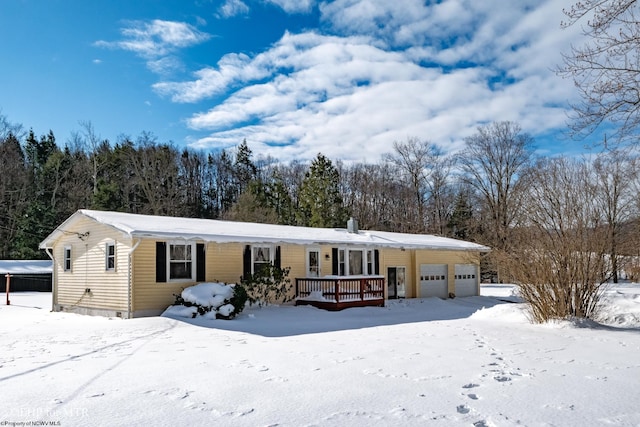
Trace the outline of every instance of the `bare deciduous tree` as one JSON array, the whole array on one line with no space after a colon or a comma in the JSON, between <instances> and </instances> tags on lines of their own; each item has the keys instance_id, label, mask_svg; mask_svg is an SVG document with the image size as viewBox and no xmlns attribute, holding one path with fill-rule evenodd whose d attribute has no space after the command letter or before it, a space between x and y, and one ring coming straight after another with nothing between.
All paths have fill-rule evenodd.
<instances>
[{"instance_id":1,"label":"bare deciduous tree","mask_svg":"<svg viewBox=\"0 0 640 427\"><path fill-rule=\"evenodd\" d=\"M606 250L607 246L606 231L602 223L599 207L593 201L597 195L597 188L589 166L584 162L563 158L543 159L536 165L534 179L530 180L526 201L526 223L520 229L519 250L509 255L511 271L519 286L521 296L529 303L533 320L537 322L574 317L593 318L597 312L603 284L607 276Z\"/></svg>"},{"instance_id":2,"label":"bare deciduous tree","mask_svg":"<svg viewBox=\"0 0 640 427\"><path fill-rule=\"evenodd\" d=\"M462 181L476 190L482 204L480 211L488 214L488 221L483 226L484 237L483 242L494 249L490 255L496 259L496 269L500 277L499 260L505 252L509 252L512 241L511 232L518 216L521 214L523 206L523 196L526 185L526 175L533 158L533 142L531 137L522 131L518 124L506 121L493 123L479 128L476 134L466 138L466 149L459 155L460 167L463 173Z\"/></svg>"},{"instance_id":3,"label":"bare deciduous tree","mask_svg":"<svg viewBox=\"0 0 640 427\"><path fill-rule=\"evenodd\" d=\"M596 180L596 196L594 200L601 212L607 231L607 238L611 273L611 278L614 283L618 283L619 269L618 260L620 253L620 246L628 236L623 235L622 228L631 219L635 212L636 193L632 190L638 174L628 151L619 149L601 153L594 161L593 168Z\"/></svg>"},{"instance_id":4,"label":"bare deciduous tree","mask_svg":"<svg viewBox=\"0 0 640 427\"><path fill-rule=\"evenodd\" d=\"M427 141L422 141L415 137L409 137L406 142L402 142L394 141L393 146L394 152L384 156L383 159L398 168L400 176L413 192L413 200L408 200L404 202L416 207L416 216L412 219L409 231L418 232L423 232L427 230L426 221L426 202L428 194L431 176L436 171L442 172L437 168L440 166L442 154L437 146ZM441 180L438 184L438 191L440 190Z\"/></svg>"},{"instance_id":5,"label":"bare deciduous tree","mask_svg":"<svg viewBox=\"0 0 640 427\"><path fill-rule=\"evenodd\" d=\"M566 26L580 25L587 40L584 44L572 47L570 52L562 56L565 64L557 69L559 74L573 80L581 95L582 102L574 106L574 114L572 118L571 127L575 134L589 134L604 122L608 121L618 126L617 136L624 138L635 134L640 124L640 90L638 83L640 76L640 26L638 4L635 0L583 0L575 3L570 9L564 11L569 20L561 25Z\"/></svg>"}]
</instances>

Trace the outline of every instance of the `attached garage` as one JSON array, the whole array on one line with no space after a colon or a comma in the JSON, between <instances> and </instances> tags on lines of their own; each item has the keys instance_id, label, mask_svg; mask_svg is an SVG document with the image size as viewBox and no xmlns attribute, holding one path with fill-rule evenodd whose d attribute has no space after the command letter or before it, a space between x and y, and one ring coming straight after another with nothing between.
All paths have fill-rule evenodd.
<instances>
[{"instance_id":1,"label":"attached garage","mask_svg":"<svg viewBox=\"0 0 640 427\"><path fill-rule=\"evenodd\" d=\"M431 297L448 298L447 264L420 264L420 298L426 298Z\"/></svg>"},{"instance_id":2,"label":"attached garage","mask_svg":"<svg viewBox=\"0 0 640 427\"><path fill-rule=\"evenodd\" d=\"M479 295L478 284L478 269L476 265L472 264L455 264L455 295L458 297L475 296Z\"/></svg>"}]
</instances>

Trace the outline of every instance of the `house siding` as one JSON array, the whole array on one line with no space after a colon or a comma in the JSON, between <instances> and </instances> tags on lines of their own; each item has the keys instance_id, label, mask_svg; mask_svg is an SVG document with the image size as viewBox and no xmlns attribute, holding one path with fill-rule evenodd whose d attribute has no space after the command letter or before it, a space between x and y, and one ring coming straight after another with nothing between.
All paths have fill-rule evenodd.
<instances>
[{"instance_id":1,"label":"house siding","mask_svg":"<svg viewBox=\"0 0 640 427\"><path fill-rule=\"evenodd\" d=\"M196 283L195 281L176 281L156 282L156 240L152 239L143 239L132 254L132 307L133 317L136 317L161 314L164 310L176 300L174 294L180 294L183 289Z\"/></svg>"},{"instance_id":2,"label":"house siding","mask_svg":"<svg viewBox=\"0 0 640 427\"><path fill-rule=\"evenodd\" d=\"M128 255L132 244L121 234L109 227L88 219L83 219L70 229L58 240L53 248L54 260L54 283L55 291L54 310L59 310L77 312L89 312L93 309L110 311L112 315L126 313L128 309ZM115 271L106 271L106 259L105 246L107 242L114 242L116 254ZM71 247L71 271L64 271L64 252L66 247ZM88 236L81 240L78 233L90 232Z\"/></svg>"}]
</instances>

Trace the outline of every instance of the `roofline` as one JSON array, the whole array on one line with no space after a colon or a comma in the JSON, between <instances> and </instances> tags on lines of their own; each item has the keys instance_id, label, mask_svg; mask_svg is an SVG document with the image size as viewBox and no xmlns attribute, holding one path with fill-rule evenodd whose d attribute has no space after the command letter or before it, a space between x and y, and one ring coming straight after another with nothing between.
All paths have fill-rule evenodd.
<instances>
[{"instance_id":1,"label":"roofline","mask_svg":"<svg viewBox=\"0 0 640 427\"><path fill-rule=\"evenodd\" d=\"M451 238L446 239L468 243L476 247L455 247L395 242L388 244L380 242L372 242L368 244L364 242L348 242L327 239L321 240L289 238L285 240L273 237L247 236L232 236L226 235L216 239L214 235L187 233L189 238L185 240L197 240L206 242L227 243L288 243L301 245L328 244L343 246L366 246L386 248L409 249L423 249L465 252L487 252L492 251L489 247L475 243ZM131 238L148 239L169 239L184 240L185 233L134 231L130 231L120 228L115 225L103 222L89 214L90 210L78 210L61 224L40 243L39 249L50 249L55 242L65 233L65 228L77 221L79 217L84 217L109 227ZM187 219L199 219L208 221L240 223L236 222L201 218L183 218ZM285 225L263 224L273 226L306 228L297 226ZM368 231L374 233L378 230L362 230L358 233L364 233ZM383 233L410 234L412 233L380 232ZM138 215L123 212L122 215ZM334 228L345 232L346 228ZM183 217L171 217L179 220Z\"/></svg>"},{"instance_id":2,"label":"roofline","mask_svg":"<svg viewBox=\"0 0 640 427\"><path fill-rule=\"evenodd\" d=\"M140 239L151 239L158 238L170 240L196 240L204 242L225 243L287 243L299 245L315 245L330 244L342 246L369 246L402 249L428 249L448 251L478 252L491 252L490 248L486 246L471 242L466 242L478 246L470 248L414 244L406 243L398 243L388 244L377 242L366 243L362 242L346 242L334 240L320 240L298 239L292 238L285 240L276 238L255 236L254 237L238 236L225 236L219 239L211 238L211 236L207 236L192 234L188 239L184 239L185 233L160 233L134 232L126 234L133 238Z\"/></svg>"}]
</instances>

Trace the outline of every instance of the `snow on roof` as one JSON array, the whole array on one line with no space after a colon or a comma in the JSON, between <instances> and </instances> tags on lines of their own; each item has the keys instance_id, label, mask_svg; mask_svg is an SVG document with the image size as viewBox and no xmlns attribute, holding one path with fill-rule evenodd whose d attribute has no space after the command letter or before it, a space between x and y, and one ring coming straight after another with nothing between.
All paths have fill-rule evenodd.
<instances>
[{"instance_id":1,"label":"snow on roof","mask_svg":"<svg viewBox=\"0 0 640 427\"><path fill-rule=\"evenodd\" d=\"M48 274L52 273L53 262L50 260L0 260L0 275L4 276L6 274Z\"/></svg>"},{"instance_id":2,"label":"snow on roof","mask_svg":"<svg viewBox=\"0 0 640 427\"><path fill-rule=\"evenodd\" d=\"M430 235L383 232L371 230L351 233L341 228L318 228L226 221L219 220L145 215L89 210L79 210L41 243L40 248L50 247L64 229L76 216L81 215L110 226L133 238L143 238L147 237L169 239L199 240L223 243L229 242L240 243L274 243L358 245L403 248L420 248L454 250L470 250L489 251L488 247L465 241Z\"/></svg>"}]
</instances>

